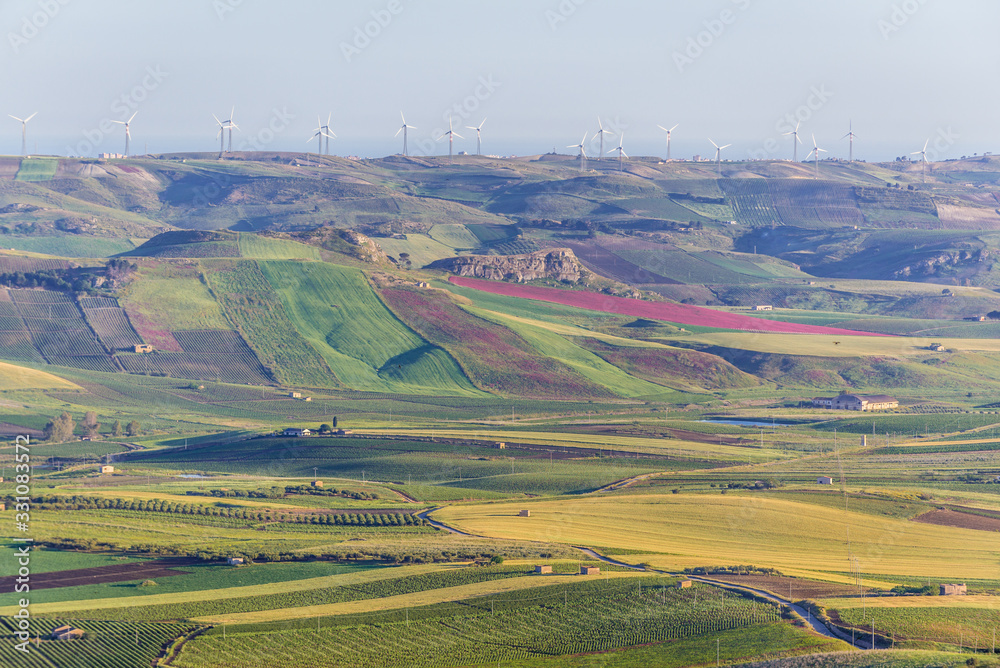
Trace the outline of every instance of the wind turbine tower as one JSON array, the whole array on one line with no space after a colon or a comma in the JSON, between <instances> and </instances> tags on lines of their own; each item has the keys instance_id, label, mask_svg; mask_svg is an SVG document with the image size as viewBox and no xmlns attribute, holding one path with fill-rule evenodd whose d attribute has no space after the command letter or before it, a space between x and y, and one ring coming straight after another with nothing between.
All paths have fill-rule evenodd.
<instances>
[{"instance_id":1,"label":"wind turbine tower","mask_svg":"<svg viewBox=\"0 0 1000 668\"><path fill-rule=\"evenodd\" d=\"M130 123L135 117L137 113L136 111L127 121L118 121L116 120L112 122L119 124L124 125L125 129L125 150L124 154L126 158L129 157L130 141Z\"/></svg>"},{"instance_id":2,"label":"wind turbine tower","mask_svg":"<svg viewBox=\"0 0 1000 668\"><path fill-rule=\"evenodd\" d=\"M625 152L623 148L623 141L624 135L623 133L618 137L620 137L618 146L610 151L608 153L618 152L619 162L619 171L622 172L623 170L623 158L627 158L629 157Z\"/></svg>"},{"instance_id":3,"label":"wind turbine tower","mask_svg":"<svg viewBox=\"0 0 1000 668\"><path fill-rule=\"evenodd\" d=\"M921 155L922 171L922 181L926 181L926 166L928 161L926 156L927 148L929 144L929 138L925 143L923 150L911 153L911 155Z\"/></svg>"},{"instance_id":4,"label":"wind turbine tower","mask_svg":"<svg viewBox=\"0 0 1000 668\"><path fill-rule=\"evenodd\" d=\"M819 153L826 152L826 150L819 148L814 134L813 133L812 137L814 148L811 152L813 158L815 169L815 178L818 179L819 177Z\"/></svg>"},{"instance_id":5,"label":"wind turbine tower","mask_svg":"<svg viewBox=\"0 0 1000 668\"><path fill-rule=\"evenodd\" d=\"M844 139L849 138L850 142L849 143L849 162L853 163L853 143L856 135L853 131L853 123L851 122L849 126L849 132L841 138Z\"/></svg>"},{"instance_id":6,"label":"wind turbine tower","mask_svg":"<svg viewBox=\"0 0 1000 668\"><path fill-rule=\"evenodd\" d=\"M37 113L36 111L26 118L22 119L11 115L9 116L22 124L22 148L21 155L27 157L26 136L26 125Z\"/></svg>"},{"instance_id":7,"label":"wind turbine tower","mask_svg":"<svg viewBox=\"0 0 1000 668\"><path fill-rule=\"evenodd\" d=\"M453 157L453 140L455 136L461 139L465 138L461 136L454 132L453 127L453 122L451 118L449 118L449 130L444 134L448 137L449 143L449 163Z\"/></svg>"},{"instance_id":8,"label":"wind turbine tower","mask_svg":"<svg viewBox=\"0 0 1000 668\"><path fill-rule=\"evenodd\" d=\"M403 155L406 156L408 155L407 135L407 129L416 129L415 127L407 125L405 121L405 117L401 111L402 125L394 136L398 136L402 131L403 135Z\"/></svg>"},{"instance_id":9,"label":"wind turbine tower","mask_svg":"<svg viewBox=\"0 0 1000 668\"><path fill-rule=\"evenodd\" d=\"M477 134L477 155L481 155L481 129L486 121L485 117L482 122L477 126L467 126L466 125L467 129L475 130Z\"/></svg>"},{"instance_id":10,"label":"wind turbine tower","mask_svg":"<svg viewBox=\"0 0 1000 668\"><path fill-rule=\"evenodd\" d=\"M220 147L219 158L221 159L224 153L225 143L225 124L221 121L213 114L213 117L216 121L219 127L217 135L220 140Z\"/></svg>"},{"instance_id":11,"label":"wind turbine tower","mask_svg":"<svg viewBox=\"0 0 1000 668\"><path fill-rule=\"evenodd\" d=\"M671 161L671 144L672 132L677 128L679 124L675 124L674 126L668 129L660 125L657 126L662 130L666 132L666 161Z\"/></svg>"},{"instance_id":12,"label":"wind turbine tower","mask_svg":"<svg viewBox=\"0 0 1000 668\"><path fill-rule=\"evenodd\" d=\"M599 152L598 161L602 160L604 153L603 147L604 145L604 135L606 134L611 135L615 134L610 131L603 128L603 124L598 116L599 131L595 134L600 138L600 147Z\"/></svg>"},{"instance_id":13,"label":"wind turbine tower","mask_svg":"<svg viewBox=\"0 0 1000 668\"><path fill-rule=\"evenodd\" d=\"M583 172L585 171L586 161L587 157L585 151L585 144L587 136L586 132L580 143L576 145L570 145L566 148L579 148L580 167L580 171Z\"/></svg>"},{"instance_id":14,"label":"wind turbine tower","mask_svg":"<svg viewBox=\"0 0 1000 668\"><path fill-rule=\"evenodd\" d=\"M332 111L328 116L327 124L320 126L320 128L323 132L326 140L326 155L330 155L329 139L338 137L334 134L330 128L330 123L332 119Z\"/></svg>"},{"instance_id":15,"label":"wind turbine tower","mask_svg":"<svg viewBox=\"0 0 1000 668\"><path fill-rule=\"evenodd\" d=\"M721 146L717 145L714 141L709 138L710 143L716 148L716 154L717 172L720 177L721 175L721 151L733 145L732 144L728 144Z\"/></svg>"},{"instance_id":16,"label":"wind turbine tower","mask_svg":"<svg viewBox=\"0 0 1000 668\"><path fill-rule=\"evenodd\" d=\"M784 136L793 136L793 162L797 163L797 146L802 143L802 142L798 135L798 131L802 122L798 122L794 130L790 132L784 134Z\"/></svg>"}]
</instances>

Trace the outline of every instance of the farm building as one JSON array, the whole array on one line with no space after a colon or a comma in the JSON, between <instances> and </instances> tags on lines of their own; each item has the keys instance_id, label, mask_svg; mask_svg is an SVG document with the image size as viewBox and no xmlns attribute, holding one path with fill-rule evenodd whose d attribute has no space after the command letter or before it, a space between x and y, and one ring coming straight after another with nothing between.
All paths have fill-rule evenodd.
<instances>
[{"instance_id":1,"label":"farm building","mask_svg":"<svg viewBox=\"0 0 1000 668\"><path fill-rule=\"evenodd\" d=\"M967 595L967 584L940 584L940 596L953 595Z\"/></svg>"},{"instance_id":2,"label":"farm building","mask_svg":"<svg viewBox=\"0 0 1000 668\"><path fill-rule=\"evenodd\" d=\"M325 485L324 484L322 480L314 480L311 482L311 486L315 488L321 488Z\"/></svg>"},{"instance_id":3,"label":"farm building","mask_svg":"<svg viewBox=\"0 0 1000 668\"><path fill-rule=\"evenodd\" d=\"M58 627L53 630L50 636L52 640L73 640L82 638L85 634L85 631L68 625L64 625Z\"/></svg>"},{"instance_id":4,"label":"farm building","mask_svg":"<svg viewBox=\"0 0 1000 668\"><path fill-rule=\"evenodd\" d=\"M288 427L283 432L283 436L290 437L310 436L312 432L307 428L302 428Z\"/></svg>"},{"instance_id":5,"label":"farm building","mask_svg":"<svg viewBox=\"0 0 1000 668\"><path fill-rule=\"evenodd\" d=\"M519 512L519 516L522 517L530 517L530 510L520 510Z\"/></svg>"},{"instance_id":6,"label":"farm building","mask_svg":"<svg viewBox=\"0 0 1000 668\"><path fill-rule=\"evenodd\" d=\"M754 311L771 311L773 310L773 306L771 305L756 305L751 309Z\"/></svg>"},{"instance_id":7,"label":"farm building","mask_svg":"<svg viewBox=\"0 0 1000 668\"><path fill-rule=\"evenodd\" d=\"M535 567L535 574L552 574L553 570L551 565L539 565Z\"/></svg>"},{"instance_id":8,"label":"farm building","mask_svg":"<svg viewBox=\"0 0 1000 668\"><path fill-rule=\"evenodd\" d=\"M498 449L506 449L506 443L504 442L496 442L495 447Z\"/></svg>"},{"instance_id":9,"label":"farm building","mask_svg":"<svg viewBox=\"0 0 1000 668\"><path fill-rule=\"evenodd\" d=\"M832 477L826 476L822 476L818 478L817 483L821 485L832 485L833 481Z\"/></svg>"},{"instance_id":10,"label":"farm building","mask_svg":"<svg viewBox=\"0 0 1000 668\"><path fill-rule=\"evenodd\" d=\"M600 568L591 566L580 566L580 575L600 575Z\"/></svg>"},{"instance_id":11,"label":"farm building","mask_svg":"<svg viewBox=\"0 0 1000 668\"><path fill-rule=\"evenodd\" d=\"M4 502L0 502L0 511L2 511L6 510L6 505Z\"/></svg>"},{"instance_id":12,"label":"farm building","mask_svg":"<svg viewBox=\"0 0 1000 668\"><path fill-rule=\"evenodd\" d=\"M293 392L289 392L288 396L294 399L298 399L302 396L300 392L296 392L292 391Z\"/></svg>"},{"instance_id":13,"label":"farm building","mask_svg":"<svg viewBox=\"0 0 1000 668\"><path fill-rule=\"evenodd\" d=\"M980 315L970 316L962 318L964 321L985 322L986 320L986 316Z\"/></svg>"},{"instance_id":14,"label":"farm building","mask_svg":"<svg viewBox=\"0 0 1000 668\"><path fill-rule=\"evenodd\" d=\"M153 352L153 346L149 344L135 344L134 347L134 353L149 353Z\"/></svg>"},{"instance_id":15,"label":"farm building","mask_svg":"<svg viewBox=\"0 0 1000 668\"><path fill-rule=\"evenodd\" d=\"M899 406L898 400L887 395L867 395L844 394L831 398L819 397L812 400L813 406L836 410L870 411L893 409Z\"/></svg>"},{"instance_id":16,"label":"farm building","mask_svg":"<svg viewBox=\"0 0 1000 668\"><path fill-rule=\"evenodd\" d=\"M939 343L933 343L928 346L928 350L939 352L945 352L946 348L943 344Z\"/></svg>"},{"instance_id":17,"label":"farm building","mask_svg":"<svg viewBox=\"0 0 1000 668\"><path fill-rule=\"evenodd\" d=\"M100 474L110 474L115 472L114 466L108 465L101 465L100 468Z\"/></svg>"},{"instance_id":18,"label":"farm building","mask_svg":"<svg viewBox=\"0 0 1000 668\"><path fill-rule=\"evenodd\" d=\"M680 580L677 584L677 588L679 589L688 588L692 587L692 583L693 584L691 580Z\"/></svg>"},{"instance_id":19,"label":"farm building","mask_svg":"<svg viewBox=\"0 0 1000 668\"><path fill-rule=\"evenodd\" d=\"M349 435L353 433L352 430L339 429L334 433L337 435Z\"/></svg>"},{"instance_id":20,"label":"farm building","mask_svg":"<svg viewBox=\"0 0 1000 668\"><path fill-rule=\"evenodd\" d=\"M245 560L241 557L229 557L227 560L228 565L243 565Z\"/></svg>"}]
</instances>

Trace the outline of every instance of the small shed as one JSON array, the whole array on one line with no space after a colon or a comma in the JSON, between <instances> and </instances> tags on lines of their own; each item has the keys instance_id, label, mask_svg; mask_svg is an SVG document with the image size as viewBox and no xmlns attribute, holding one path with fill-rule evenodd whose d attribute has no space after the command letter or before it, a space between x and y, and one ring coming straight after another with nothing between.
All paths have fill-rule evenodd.
<instances>
[{"instance_id":1,"label":"small shed","mask_svg":"<svg viewBox=\"0 0 1000 668\"><path fill-rule=\"evenodd\" d=\"M832 485L833 481L832 477L826 476L822 476L817 479L817 483L821 485Z\"/></svg>"},{"instance_id":2,"label":"small shed","mask_svg":"<svg viewBox=\"0 0 1000 668\"><path fill-rule=\"evenodd\" d=\"M334 433L337 435L350 435L354 432L352 430L344 429L339 429Z\"/></svg>"},{"instance_id":3,"label":"small shed","mask_svg":"<svg viewBox=\"0 0 1000 668\"><path fill-rule=\"evenodd\" d=\"M596 575L600 574L600 568L593 566L580 566L580 575Z\"/></svg>"},{"instance_id":4,"label":"small shed","mask_svg":"<svg viewBox=\"0 0 1000 668\"><path fill-rule=\"evenodd\" d=\"M771 311L773 310L773 306L771 305L755 305L752 310L755 311Z\"/></svg>"},{"instance_id":5,"label":"small shed","mask_svg":"<svg viewBox=\"0 0 1000 668\"><path fill-rule=\"evenodd\" d=\"M141 354L149 353L153 352L153 346L149 344L135 344L134 347L134 352Z\"/></svg>"},{"instance_id":6,"label":"small shed","mask_svg":"<svg viewBox=\"0 0 1000 668\"><path fill-rule=\"evenodd\" d=\"M0 502L0 511L2 511L6 510L6 505L4 502Z\"/></svg>"},{"instance_id":7,"label":"small shed","mask_svg":"<svg viewBox=\"0 0 1000 668\"><path fill-rule=\"evenodd\" d=\"M504 442L496 442L495 447L498 449L506 449L506 443Z\"/></svg>"},{"instance_id":8,"label":"small shed","mask_svg":"<svg viewBox=\"0 0 1000 668\"><path fill-rule=\"evenodd\" d=\"M243 565L245 561L243 557L228 557L227 561L228 565L234 566Z\"/></svg>"},{"instance_id":9,"label":"small shed","mask_svg":"<svg viewBox=\"0 0 1000 668\"><path fill-rule=\"evenodd\" d=\"M693 584L691 580L680 580L677 584L677 589L691 588Z\"/></svg>"},{"instance_id":10,"label":"small shed","mask_svg":"<svg viewBox=\"0 0 1000 668\"><path fill-rule=\"evenodd\" d=\"M114 466L110 465L100 465L100 474L112 474L115 470Z\"/></svg>"},{"instance_id":11,"label":"small shed","mask_svg":"<svg viewBox=\"0 0 1000 668\"><path fill-rule=\"evenodd\" d=\"M311 482L311 486L315 488L321 488L325 485L324 484L322 480L314 480Z\"/></svg>"},{"instance_id":12,"label":"small shed","mask_svg":"<svg viewBox=\"0 0 1000 668\"><path fill-rule=\"evenodd\" d=\"M551 565L537 565L535 568L535 574L550 574L554 571Z\"/></svg>"},{"instance_id":13,"label":"small shed","mask_svg":"<svg viewBox=\"0 0 1000 668\"><path fill-rule=\"evenodd\" d=\"M530 510L520 510L519 512L519 516L522 517L530 517Z\"/></svg>"},{"instance_id":14,"label":"small shed","mask_svg":"<svg viewBox=\"0 0 1000 668\"><path fill-rule=\"evenodd\" d=\"M940 595L944 596L967 595L967 584L940 584Z\"/></svg>"},{"instance_id":15,"label":"small shed","mask_svg":"<svg viewBox=\"0 0 1000 668\"><path fill-rule=\"evenodd\" d=\"M302 397L301 393L293 391L288 393L289 398L298 399Z\"/></svg>"},{"instance_id":16,"label":"small shed","mask_svg":"<svg viewBox=\"0 0 1000 668\"><path fill-rule=\"evenodd\" d=\"M283 431L283 435L287 437L294 437L307 436L311 434L311 430L304 428L299 428L291 427L287 428Z\"/></svg>"},{"instance_id":17,"label":"small shed","mask_svg":"<svg viewBox=\"0 0 1000 668\"><path fill-rule=\"evenodd\" d=\"M72 640L81 639L85 634L84 630L67 625L57 627L53 630L50 637L54 640Z\"/></svg>"}]
</instances>

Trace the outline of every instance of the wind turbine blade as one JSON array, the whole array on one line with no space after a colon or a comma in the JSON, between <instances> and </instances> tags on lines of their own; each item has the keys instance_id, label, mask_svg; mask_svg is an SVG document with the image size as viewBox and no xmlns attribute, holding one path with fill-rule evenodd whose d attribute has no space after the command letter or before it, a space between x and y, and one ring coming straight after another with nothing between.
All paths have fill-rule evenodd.
<instances>
[{"instance_id":1,"label":"wind turbine blade","mask_svg":"<svg viewBox=\"0 0 1000 668\"><path fill-rule=\"evenodd\" d=\"M132 115L128 120L126 123L131 123L131 122L135 117L137 115L138 111L137 111L132 114Z\"/></svg>"},{"instance_id":2,"label":"wind turbine blade","mask_svg":"<svg viewBox=\"0 0 1000 668\"><path fill-rule=\"evenodd\" d=\"M463 139L465 138L457 133L452 132L451 134L455 137L457 137L461 139Z\"/></svg>"},{"instance_id":3,"label":"wind turbine blade","mask_svg":"<svg viewBox=\"0 0 1000 668\"><path fill-rule=\"evenodd\" d=\"M466 126L465 125L466 129L479 130L479 128L471 126Z\"/></svg>"},{"instance_id":4,"label":"wind turbine blade","mask_svg":"<svg viewBox=\"0 0 1000 668\"><path fill-rule=\"evenodd\" d=\"M668 133L671 131L661 125L657 125L657 127L664 131Z\"/></svg>"},{"instance_id":5,"label":"wind turbine blade","mask_svg":"<svg viewBox=\"0 0 1000 668\"><path fill-rule=\"evenodd\" d=\"M36 116L38 112L34 112L23 121L26 123L30 121L30 120Z\"/></svg>"},{"instance_id":6,"label":"wind turbine blade","mask_svg":"<svg viewBox=\"0 0 1000 668\"><path fill-rule=\"evenodd\" d=\"M732 146L732 144L729 144L719 147L720 150L728 148Z\"/></svg>"},{"instance_id":7,"label":"wind turbine blade","mask_svg":"<svg viewBox=\"0 0 1000 668\"><path fill-rule=\"evenodd\" d=\"M923 148L923 152L926 152L926 150L929 144L929 138L928 138Z\"/></svg>"},{"instance_id":8,"label":"wind turbine blade","mask_svg":"<svg viewBox=\"0 0 1000 668\"><path fill-rule=\"evenodd\" d=\"M114 120L112 120L112 122L117 124L126 125L126 123L122 121Z\"/></svg>"},{"instance_id":9,"label":"wind turbine blade","mask_svg":"<svg viewBox=\"0 0 1000 668\"><path fill-rule=\"evenodd\" d=\"M231 123L234 118L234 115L235 107L233 106L231 110L230 119Z\"/></svg>"},{"instance_id":10,"label":"wind turbine blade","mask_svg":"<svg viewBox=\"0 0 1000 668\"><path fill-rule=\"evenodd\" d=\"M213 114L212 113L213 117L220 126L222 125L222 122Z\"/></svg>"},{"instance_id":11,"label":"wind turbine blade","mask_svg":"<svg viewBox=\"0 0 1000 668\"><path fill-rule=\"evenodd\" d=\"M812 134L812 139L814 146L814 148L818 146L816 139L814 134Z\"/></svg>"},{"instance_id":12,"label":"wind turbine blade","mask_svg":"<svg viewBox=\"0 0 1000 668\"><path fill-rule=\"evenodd\" d=\"M397 133L395 133L394 137L396 137L403 131L403 127L402 127L397 130Z\"/></svg>"},{"instance_id":13,"label":"wind turbine blade","mask_svg":"<svg viewBox=\"0 0 1000 668\"><path fill-rule=\"evenodd\" d=\"M676 129L679 125L680 124L676 124L667 132L671 132Z\"/></svg>"},{"instance_id":14,"label":"wind turbine blade","mask_svg":"<svg viewBox=\"0 0 1000 668\"><path fill-rule=\"evenodd\" d=\"M400 111L401 117L402 120L404 125L406 124L405 120L405 116L404 116L402 111Z\"/></svg>"},{"instance_id":15,"label":"wind turbine blade","mask_svg":"<svg viewBox=\"0 0 1000 668\"><path fill-rule=\"evenodd\" d=\"M19 122L26 123L24 122L27 122L22 119L12 115L9 115L11 118Z\"/></svg>"},{"instance_id":16,"label":"wind turbine blade","mask_svg":"<svg viewBox=\"0 0 1000 668\"><path fill-rule=\"evenodd\" d=\"M488 117L484 117L483 121L480 123L477 129L481 129L484 125Z\"/></svg>"},{"instance_id":17,"label":"wind turbine blade","mask_svg":"<svg viewBox=\"0 0 1000 668\"><path fill-rule=\"evenodd\" d=\"M621 156L622 154L625 158L629 158L628 154L623 151L625 150L621 150Z\"/></svg>"},{"instance_id":18,"label":"wind turbine blade","mask_svg":"<svg viewBox=\"0 0 1000 668\"><path fill-rule=\"evenodd\" d=\"M708 139L713 146L718 149L720 148L711 138Z\"/></svg>"},{"instance_id":19,"label":"wind turbine blade","mask_svg":"<svg viewBox=\"0 0 1000 668\"><path fill-rule=\"evenodd\" d=\"M599 116L597 118L599 126L600 131L604 132L603 125Z\"/></svg>"},{"instance_id":20,"label":"wind turbine blade","mask_svg":"<svg viewBox=\"0 0 1000 668\"><path fill-rule=\"evenodd\" d=\"M328 118L327 127L329 127L329 125L332 119L332 113L331 111L328 115Z\"/></svg>"}]
</instances>

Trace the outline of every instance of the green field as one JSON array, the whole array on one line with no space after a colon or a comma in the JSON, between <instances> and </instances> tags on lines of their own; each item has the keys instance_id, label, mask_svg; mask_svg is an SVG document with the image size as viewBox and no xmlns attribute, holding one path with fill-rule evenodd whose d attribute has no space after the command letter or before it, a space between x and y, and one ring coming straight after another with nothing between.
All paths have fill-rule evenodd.
<instances>
[{"instance_id":1,"label":"green field","mask_svg":"<svg viewBox=\"0 0 1000 668\"><path fill-rule=\"evenodd\" d=\"M56 159L34 158L26 158L21 160L21 164L16 176L16 180L21 181L33 182L48 181L54 178L60 162Z\"/></svg>"}]
</instances>

